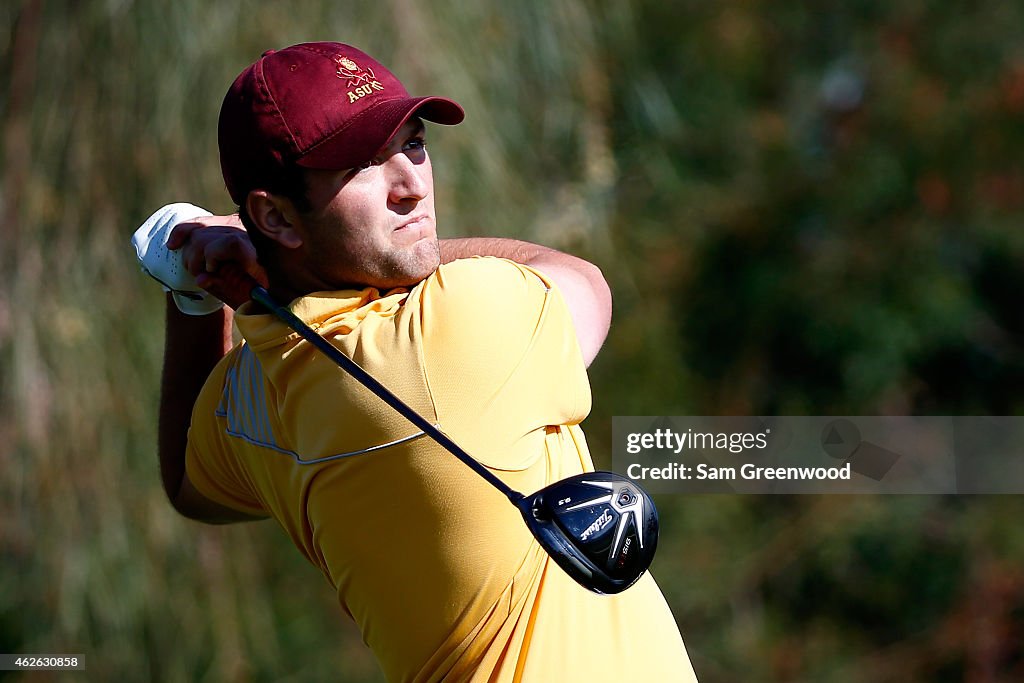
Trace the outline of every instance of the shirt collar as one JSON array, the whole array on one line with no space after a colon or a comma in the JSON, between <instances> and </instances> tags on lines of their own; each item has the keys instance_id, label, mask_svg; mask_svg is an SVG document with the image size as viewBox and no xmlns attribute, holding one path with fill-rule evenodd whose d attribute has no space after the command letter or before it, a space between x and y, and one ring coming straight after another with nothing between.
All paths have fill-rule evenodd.
<instances>
[{"instance_id":1,"label":"shirt collar","mask_svg":"<svg viewBox=\"0 0 1024 683\"><path fill-rule=\"evenodd\" d=\"M394 315L408 296L408 289L398 288L381 293L377 288L368 287L360 290L346 290L312 293L296 299L289 304L288 309L300 319L319 333L328 330L347 333L368 315L372 313L385 316ZM291 330L286 324L251 300L236 311L234 320L242 335L250 346L257 351L297 339L299 335Z\"/></svg>"}]
</instances>

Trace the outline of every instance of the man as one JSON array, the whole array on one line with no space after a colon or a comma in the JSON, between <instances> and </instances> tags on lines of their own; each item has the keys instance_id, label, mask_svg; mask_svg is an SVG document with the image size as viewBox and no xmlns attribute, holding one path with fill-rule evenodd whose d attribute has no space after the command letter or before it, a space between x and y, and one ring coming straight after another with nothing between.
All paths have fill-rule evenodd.
<instances>
[{"instance_id":1,"label":"man","mask_svg":"<svg viewBox=\"0 0 1024 683\"><path fill-rule=\"evenodd\" d=\"M464 117L458 104L443 98L410 98L398 80L370 56L339 43L310 43L267 53L238 77L225 98L218 129L222 171L246 231L228 216L179 221L165 243L200 286L238 309L198 310L187 291L169 295L160 428L161 473L170 502L185 517L216 523L273 517L333 585L343 608L355 620L390 681L688 681L695 680L674 619L650 575L617 596L598 596L578 586L541 550L507 500L273 317L247 301L250 275L269 285L271 294L328 339L517 490L530 491L593 467L579 424L590 410L590 394L585 368L601 348L610 322L611 298L600 270L584 261L537 245L505 239L436 239L432 175L422 120L455 125ZM232 349L231 325L236 323L246 341Z\"/></svg>"}]
</instances>

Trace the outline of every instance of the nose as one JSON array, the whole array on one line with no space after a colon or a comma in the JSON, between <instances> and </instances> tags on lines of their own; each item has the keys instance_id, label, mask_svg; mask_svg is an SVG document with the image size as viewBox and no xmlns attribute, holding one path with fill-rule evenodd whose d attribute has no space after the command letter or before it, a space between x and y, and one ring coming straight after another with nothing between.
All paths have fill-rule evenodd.
<instances>
[{"instance_id":1,"label":"nose","mask_svg":"<svg viewBox=\"0 0 1024 683\"><path fill-rule=\"evenodd\" d=\"M425 159L417 162L404 153L395 153L385 163L389 186L389 201L394 204L413 203L418 202L427 197L431 189L432 181L430 163Z\"/></svg>"}]
</instances>

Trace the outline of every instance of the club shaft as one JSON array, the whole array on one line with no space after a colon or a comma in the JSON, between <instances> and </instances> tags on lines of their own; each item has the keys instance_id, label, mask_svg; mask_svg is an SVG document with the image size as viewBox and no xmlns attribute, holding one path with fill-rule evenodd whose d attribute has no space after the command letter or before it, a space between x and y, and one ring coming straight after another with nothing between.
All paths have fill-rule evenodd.
<instances>
[{"instance_id":1,"label":"club shaft","mask_svg":"<svg viewBox=\"0 0 1024 683\"><path fill-rule=\"evenodd\" d=\"M364 386L502 493L515 505L525 496L511 488L466 452L455 442L400 399L387 388L322 336L311 328L289 310L277 304L263 286L256 285L251 289L251 298L271 312L283 322L317 348L346 372Z\"/></svg>"}]
</instances>

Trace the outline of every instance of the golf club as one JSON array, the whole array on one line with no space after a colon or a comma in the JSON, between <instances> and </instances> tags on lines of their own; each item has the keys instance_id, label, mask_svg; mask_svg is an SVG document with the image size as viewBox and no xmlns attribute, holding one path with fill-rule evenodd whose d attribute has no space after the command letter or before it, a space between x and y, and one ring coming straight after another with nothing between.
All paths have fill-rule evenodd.
<instances>
[{"instance_id":1,"label":"golf club","mask_svg":"<svg viewBox=\"0 0 1024 683\"><path fill-rule=\"evenodd\" d=\"M658 537L658 516L653 502L648 494L631 480L615 473L599 471L582 473L554 483L531 495L525 495L512 489L436 427L416 412L327 340L309 327L289 310L277 304L263 287L256 284L251 291L251 298L272 313L322 352L359 382L506 496L520 511L528 527L541 546L567 574L585 588L600 594L615 594L623 591L637 581L649 567L655 553Z\"/></svg>"}]
</instances>

